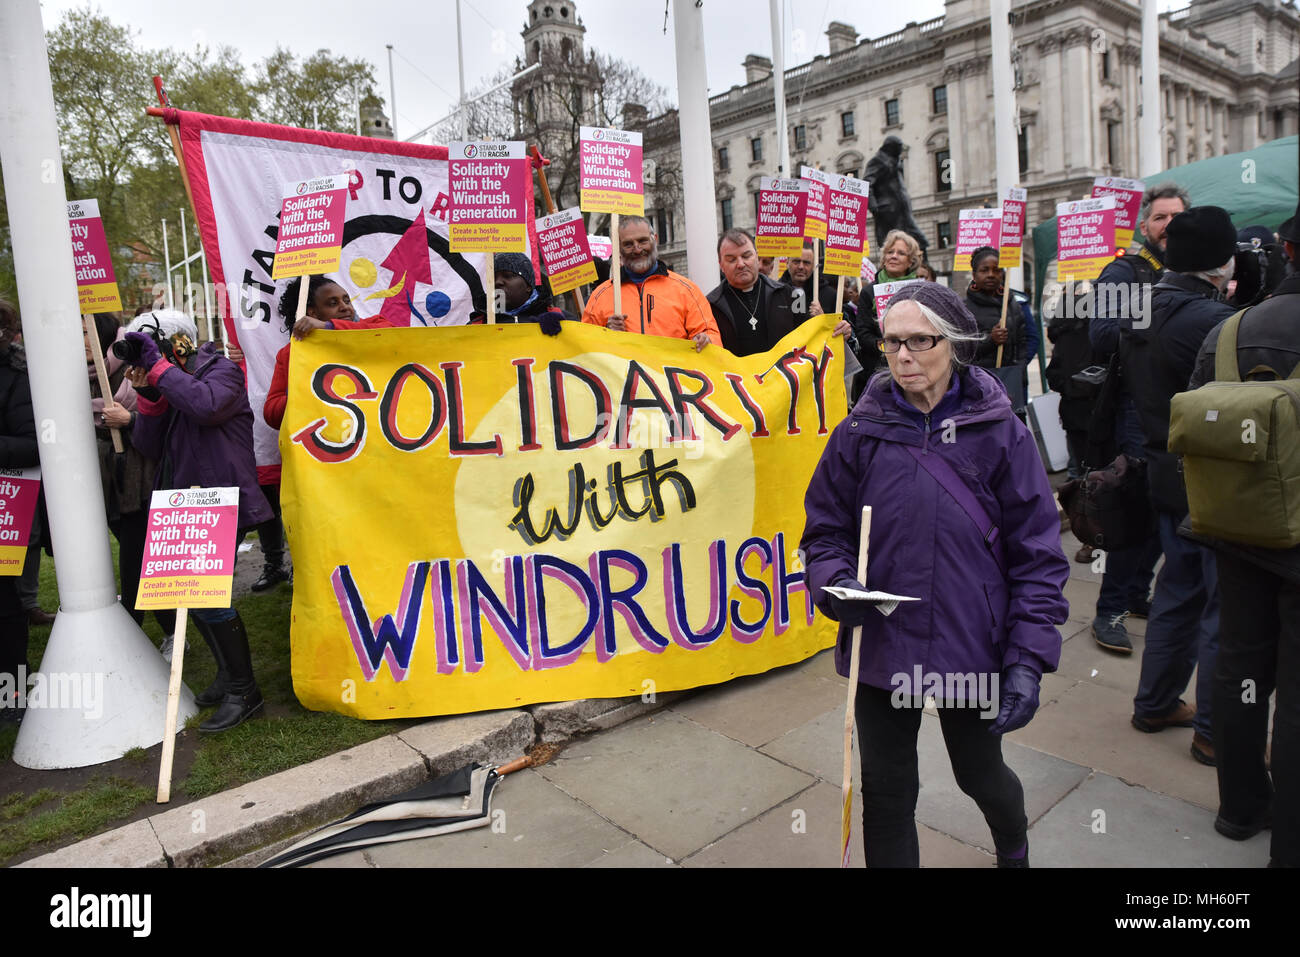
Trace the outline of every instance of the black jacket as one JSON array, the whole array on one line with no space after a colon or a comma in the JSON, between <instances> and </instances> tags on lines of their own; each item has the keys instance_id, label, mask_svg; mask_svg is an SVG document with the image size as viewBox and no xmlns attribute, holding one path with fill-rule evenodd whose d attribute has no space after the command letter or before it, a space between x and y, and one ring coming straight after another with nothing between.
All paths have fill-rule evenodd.
<instances>
[{"instance_id":1,"label":"black jacket","mask_svg":"<svg viewBox=\"0 0 1300 957\"><path fill-rule=\"evenodd\" d=\"M0 468L24 468L39 465L38 441L24 351L20 345L11 345L0 357Z\"/></svg>"},{"instance_id":2,"label":"black jacket","mask_svg":"<svg viewBox=\"0 0 1300 957\"><path fill-rule=\"evenodd\" d=\"M992 329L998 325L1002 315L1002 297L988 295L969 288L966 297L966 304L976 320L979 332L985 337L976 347L973 364L990 369L996 368L997 347L990 337ZM1002 364L1006 366L1018 365L1032 357L1026 356L1026 332L1024 314L1019 301L1014 292L1008 297L1006 317L1008 340L1003 349Z\"/></svg>"},{"instance_id":3,"label":"black jacket","mask_svg":"<svg viewBox=\"0 0 1300 957\"><path fill-rule=\"evenodd\" d=\"M1176 457L1167 451L1171 397L1187 390L1201 345L1212 330L1236 310L1222 301L1216 288L1204 280L1183 274L1167 273L1152 289L1151 314L1148 326L1125 331L1121 337L1120 350L1123 378L1136 406L1146 438L1148 481L1153 504L1162 511L1180 515L1187 513L1186 495Z\"/></svg>"},{"instance_id":4,"label":"black jacket","mask_svg":"<svg viewBox=\"0 0 1300 957\"><path fill-rule=\"evenodd\" d=\"M741 312L742 306L725 280L707 294L722 341L723 347L735 355L751 355L771 348L809 317L805 298L796 296L796 290L791 285L777 282L764 275L759 275L757 284L760 291L759 314L765 316L765 323L758 328L765 344L760 349L745 348L737 331L738 322L749 322L749 317Z\"/></svg>"},{"instance_id":5,"label":"black jacket","mask_svg":"<svg viewBox=\"0 0 1300 957\"><path fill-rule=\"evenodd\" d=\"M825 313L835 313L837 292L837 282L828 277L824 272L818 272L819 282L818 301ZM812 275L799 285L794 282L787 269L779 279L780 284L796 288L801 288L805 296L811 299L812 293Z\"/></svg>"}]
</instances>

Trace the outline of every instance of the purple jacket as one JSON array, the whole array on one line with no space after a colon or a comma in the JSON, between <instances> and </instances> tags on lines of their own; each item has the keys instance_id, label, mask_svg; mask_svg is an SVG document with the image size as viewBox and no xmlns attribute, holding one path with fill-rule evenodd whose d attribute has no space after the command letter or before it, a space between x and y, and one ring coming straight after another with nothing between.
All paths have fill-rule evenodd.
<instances>
[{"instance_id":1,"label":"purple jacket","mask_svg":"<svg viewBox=\"0 0 1300 957\"><path fill-rule=\"evenodd\" d=\"M137 415L131 442L146 457L161 460L154 488L239 487L239 527L246 530L274 516L258 485L253 448L253 417L242 372L235 363L221 355L214 343L205 343L191 360L193 375L162 360L149 370L149 381L161 394L160 400L149 399L145 389L137 393Z\"/></svg>"},{"instance_id":2,"label":"purple jacket","mask_svg":"<svg viewBox=\"0 0 1300 957\"><path fill-rule=\"evenodd\" d=\"M938 675L998 672L1019 662L1041 673L1056 670L1062 639L1054 626L1065 621L1069 607L1062 594L1070 569L1061 548L1058 510L1031 433L1013 414L999 381L984 369L970 368L955 376L947 394L927 417L906 401L888 374L876 376L828 442L805 496L806 524L801 544L809 587L819 608L830 616L830 605L821 588L845 577L856 579L860 515L864 504L873 508L868 568L868 587L920 599L903 603L887 618L872 612L863 628L860 682L891 690L895 673L913 674L914 665ZM1005 577L971 518L905 447L909 445L942 457L966 482L1000 531L1007 570ZM836 654L837 671L847 677L849 661L848 628L842 628Z\"/></svg>"}]
</instances>

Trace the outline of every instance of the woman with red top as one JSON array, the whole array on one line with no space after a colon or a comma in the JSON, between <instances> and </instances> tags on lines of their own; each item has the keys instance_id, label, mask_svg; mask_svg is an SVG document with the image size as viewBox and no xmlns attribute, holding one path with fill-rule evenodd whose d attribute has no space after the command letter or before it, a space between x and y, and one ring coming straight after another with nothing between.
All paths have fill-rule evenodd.
<instances>
[{"instance_id":1,"label":"woman with red top","mask_svg":"<svg viewBox=\"0 0 1300 957\"><path fill-rule=\"evenodd\" d=\"M307 307L303 318L297 320L296 313L302 279L296 278L290 281L279 301L279 311L291 341L279 350L262 417L269 427L279 429L284 418L287 401L289 356L292 339L303 339L318 329L389 328L391 323L378 316L358 320L347 291L337 283L320 274L308 277ZM277 464L259 467L259 482L275 514L273 519L258 528L265 558L264 574L251 586L254 591L262 591L290 578L283 566L284 544L280 505L280 484L281 466Z\"/></svg>"}]
</instances>

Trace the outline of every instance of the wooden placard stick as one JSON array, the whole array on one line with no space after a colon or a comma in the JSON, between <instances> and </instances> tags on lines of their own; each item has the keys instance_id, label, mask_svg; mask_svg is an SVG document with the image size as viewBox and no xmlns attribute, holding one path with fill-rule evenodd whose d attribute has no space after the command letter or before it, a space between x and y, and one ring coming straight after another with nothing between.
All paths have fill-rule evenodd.
<instances>
[{"instance_id":1,"label":"wooden placard stick","mask_svg":"<svg viewBox=\"0 0 1300 957\"><path fill-rule=\"evenodd\" d=\"M837 277L836 313L842 315L842 311L845 285L845 277L841 275ZM816 283L814 283L814 296L816 296Z\"/></svg>"},{"instance_id":2,"label":"wooden placard stick","mask_svg":"<svg viewBox=\"0 0 1300 957\"><path fill-rule=\"evenodd\" d=\"M1009 295L1010 290L1009 285L1004 282L1004 293L1001 308L1001 316L997 327L1005 330ZM1003 345L999 345L997 349L996 362L996 367L1000 369L1002 365L1003 349Z\"/></svg>"},{"instance_id":3,"label":"wooden placard stick","mask_svg":"<svg viewBox=\"0 0 1300 957\"><path fill-rule=\"evenodd\" d=\"M855 721L855 703L860 667L860 649L862 630L860 625L853 629L851 637L850 668L844 729L844 751L842 793L843 801L841 847L841 868L848 868L850 861L851 817L852 807L852 738ZM872 508L864 505L862 513L858 559L858 583L866 587Z\"/></svg>"},{"instance_id":4,"label":"wooden placard stick","mask_svg":"<svg viewBox=\"0 0 1300 957\"><path fill-rule=\"evenodd\" d=\"M496 297L495 282L494 253L489 252L485 254L486 258L487 310L487 324L496 324Z\"/></svg>"},{"instance_id":5,"label":"wooden placard stick","mask_svg":"<svg viewBox=\"0 0 1300 957\"><path fill-rule=\"evenodd\" d=\"M820 241L814 238L813 243L813 276L812 293L814 300L819 300L819 289L820 271L819 267L820 259ZM789 267L787 263L787 272ZM799 252L801 257L802 251Z\"/></svg>"},{"instance_id":6,"label":"wooden placard stick","mask_svg":"<svg viewBox=\"0 0 1300 957\"><path fill-rule=\"evenodd\" d=\"M169 803L182 676L188 608L182 607L177 611L175 632L173 636L172 657L166 706L165 727L162 745L161 761L156 799L157 804Z\"/></svg>"},{"instance_id":7,"label":"wooden placard stick","mask_svg":"<svg viewBox=\"0 0 1300 957\"><path fill-rule=\"evenodd\" d=\"M92 314L83 314L83 329L90 346L102 397L106 408L115 403L96 326ZM115 452L121 453L125 450L119 428L113 427L110 432Z\"/></svg>"},{"instance_id":8,"label":"wooden placard stick","mask_svg":"<svg viewBox=\"0 0 1300 957\"><path fill-rule=\"evenodd\" d=\"M621 253L618 235L619 231L619 214L612 213L610 223L611 255L611 278L614 299L613 314L622 315L621 278Z\"/></svg>"},{"instance_id":9,"label":"wooden placard stick","mask_svg":"<svg viewBox=\"0 0 1300 957\"><path fill-rule=\"evenodd\" d=\"M530 150L533 157L533 165L536 170L546 206L549 214L554 214L557 210L544 169L551 162L547 159L542 157L538 146L534 145ZM571 292L577 307L577 314L580 319L585 310L585 302L580 289L575 287Z\"/></svg>"}]
</instances>

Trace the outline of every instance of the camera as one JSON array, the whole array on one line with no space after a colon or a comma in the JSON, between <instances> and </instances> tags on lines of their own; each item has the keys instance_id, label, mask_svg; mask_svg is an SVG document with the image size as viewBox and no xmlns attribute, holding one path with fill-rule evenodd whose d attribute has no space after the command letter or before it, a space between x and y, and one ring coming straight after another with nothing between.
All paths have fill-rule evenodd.
<instances>
[{"instance_id":1,"label":"camera","mask_svg":"<svg viewBox=\"0 0 1300 957\"><path fill-rule=\"evenodd\" d=\"M116 357L129 364L137 365L140 363L142 347L137 341L123 338L112 343L111 350ZM163 334L159 326L155 323L152 327L145 325L138 330L147 335L154 341L162 355L170 361L174 358L170 338Z\"/></svg>"},{"instance_id":2,"label":"camera","mask_svg":"<svg viewBox=\"0 0 1300 957\"><path fill-rule=\"evenodd\" d=\"M1285 258L1281 245L1276 243L1262 244L1257 241L1252 243L1238 243L1234 261L1235 290L1228 302L1239 308L1249 307L1265 299L1285 276Z\"/></svg>"},{"instance_id":3,"label":"camera","mask_svg":"<svg viewBox=\"0 0 1300 957\"><path fill-rule=\"evenodd\" d=\"M1092 365L1076 373L1070 377L1067 394L1067 398L1094 399L1100 394L1109 374L1107 368L1099 365Z\"/></svg>"}]
</instances>

